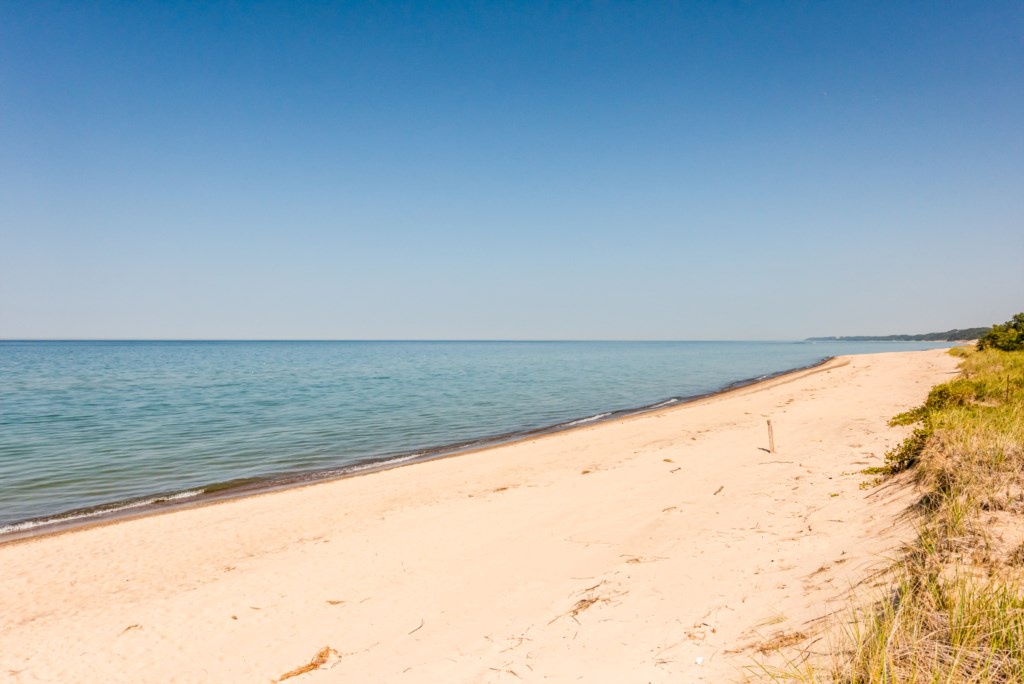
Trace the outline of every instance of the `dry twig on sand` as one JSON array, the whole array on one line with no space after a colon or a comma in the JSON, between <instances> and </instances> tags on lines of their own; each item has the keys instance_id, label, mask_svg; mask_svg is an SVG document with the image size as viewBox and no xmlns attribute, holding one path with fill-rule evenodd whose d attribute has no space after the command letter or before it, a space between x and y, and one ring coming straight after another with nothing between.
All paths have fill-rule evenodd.
<instances>
[{"instance_id":1,"label":"dry twig on sand","mask_svg":"<svg viewBox=\"0 0 1024 684\"><path fill-rule=\"evenodd\" d=\"M328 660L332 655L340 658L340 653L329 646L325 646L306 664L287 672L274 681L277 683L321 668Z\"/></svg>"}]
</instances>

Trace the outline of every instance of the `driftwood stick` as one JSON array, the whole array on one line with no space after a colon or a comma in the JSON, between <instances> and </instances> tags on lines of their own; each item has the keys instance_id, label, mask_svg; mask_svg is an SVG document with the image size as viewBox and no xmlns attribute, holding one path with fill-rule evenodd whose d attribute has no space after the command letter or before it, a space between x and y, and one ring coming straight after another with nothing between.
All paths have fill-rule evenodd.
<instances>
[{"instance_id":1,"label":"driftwood stick","mask_svg":"<svg viewBox=\"0 0 1024 684\"><path fill-rule=\"evenodd\" d=\"M767 422L769 445L769 450L771 454L776 453L773 430L772 421L769 419Z\"/></svg>"}]
</instances>

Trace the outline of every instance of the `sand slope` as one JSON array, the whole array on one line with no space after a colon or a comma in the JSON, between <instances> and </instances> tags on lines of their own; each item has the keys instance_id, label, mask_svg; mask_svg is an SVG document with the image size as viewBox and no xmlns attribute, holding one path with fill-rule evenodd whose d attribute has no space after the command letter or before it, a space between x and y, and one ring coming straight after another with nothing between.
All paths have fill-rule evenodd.
<instances>
[{"instance_id":1,"label":"sand slope","mask_svg":"<svg viewBox=\"0 0 1024 684\"><path fill-rule=\"evenodd\" d=\"M286 682L660 682L740 680L762 643L814 628L813 620L842 605L842 596L912 531L894 522L913 494L906 490L860 491L857 470L875 463L906 431L885 426L890 415L921 402L931 385L949 378L957 363L942 350L844 357L814 369L681 407L381 473L143 518L0 546L0 678L16 682L269 682L302 667L326 647L320 667ZM779 452L768 455L765 423L772 417Z\"/></svg>"}]
</instances>

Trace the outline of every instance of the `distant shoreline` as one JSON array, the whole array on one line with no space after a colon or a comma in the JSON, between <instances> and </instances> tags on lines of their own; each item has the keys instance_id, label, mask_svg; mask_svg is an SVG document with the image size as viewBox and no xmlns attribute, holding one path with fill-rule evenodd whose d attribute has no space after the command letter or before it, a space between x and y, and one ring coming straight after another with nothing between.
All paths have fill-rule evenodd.
<instances>
[{"instance_id":1,"label":"distant shoreline","mask_svg":"<svg viewBox=\"0 0 1024 684\"><path fill-rule=\"evenodd\" d=\"M875 341L884 342L967 342L974 341L985 335L991 328L986 327L982 328L956 329L946 331L921 334L896 334L880 336L831 336L806 338L806 342L871 342Z\"/></svg>"}]
</instances>

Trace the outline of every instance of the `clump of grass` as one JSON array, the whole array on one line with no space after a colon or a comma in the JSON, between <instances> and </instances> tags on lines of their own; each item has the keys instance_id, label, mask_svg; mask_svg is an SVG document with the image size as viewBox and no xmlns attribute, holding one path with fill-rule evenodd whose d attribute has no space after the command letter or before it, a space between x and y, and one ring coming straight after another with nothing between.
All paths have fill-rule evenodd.
<instances>
[{"instance_id":1,"label":"clump of grass","mask_svg":"<svg viewBox=\"0 0 1024 684\"><path fill-rule=\"evenodd\" d=\"M948 353L952 356L961 358L970 355L972 349L968 347L964 346L957 346L949 349Z\"/></svg>"},{"instance_id":2,"label":"clump of grass","mask_svg":"<svg viewBox=\"0 0 1024 684\"><path fill-rule=\"evenodd\" d=\"M959 378L948 383L940 384L932 389L923 405L909 411L898 414L889 421L890 426L903 425L908 425L920 422L928 424L934 414L952 406L960 407L969 405L983 395L983 385L978 381L974 381L963 378Z\"/></svg>"},{"instance_id":3,"label":"clump of grass","mask_svg":"<svg viewBox=\"0 0 1024 684\"><path fill-rule=\"evenodd\" d=\"M831 665L811 664L812 659L771 674L773 678L849 684L966 682L999 683L1024 682L1024 547L1018 532L1024 525L1024 353L989 350L960 352L962 377L934 388L922 406L894 417L893 424L917 426L908 438L886 455L886 464L870 472L883 478L908 470L923 493L918 506L918 536L892 568L892 581L884 599L852 619L831 650Z\"/></svg>"},{"instance_id":4,"label":"clump of grass","mask_svg":"<svg viewBox=\"0 0 1024 684\"><path fill-rule=\"evenodd\" d=\"M949 575L918 567L904 567L888 599L878 603L873 613L850 626L845 636L850 649L827 677L833 681L854 684L881 682L921 683L944 682L1024 682L1024 594L1016 582L1000 582L967 573Z\"/></svg>"},{"instance_id":5,"label":"clump of grass","mask_svg":"<svg viewBox=\"0 0 1024 684\"><path fill-rule=\"evenodd\" d=\"M887 451L884 456L884 465L865 468L862 473L870 475L883 476L890 476L907 470L917 462L929 439L933 433L930 427L921 427L915 429L912 434L895 447Z\"/></svg>"}]
</instances>

